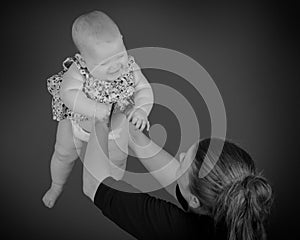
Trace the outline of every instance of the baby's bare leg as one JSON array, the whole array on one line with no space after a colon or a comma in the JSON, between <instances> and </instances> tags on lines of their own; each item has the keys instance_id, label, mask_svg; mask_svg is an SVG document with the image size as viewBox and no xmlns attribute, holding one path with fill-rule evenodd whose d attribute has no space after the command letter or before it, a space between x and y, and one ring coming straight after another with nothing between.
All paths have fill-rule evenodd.
<instances>
[{"instance_id":1,"label":"baby's bare leg","mask_svg":"<svg viewBox=\"0 0 300 240\"><path fill-rule=\"evenodd\" d=\"M82 142L73 136L72 128L70 120L65 119L58 123L56 139L55 147L54 152L51 159L50 167L52 182L51 186L44 196L43 201L46 206L50 208L54 206L56 200L61 193L64 185L74 165L76 159L77 159L82 147Z\"/></svg>"},{"instance_id":2,"label":"baby's bare leg","mask_svg":"<svg viewBox=\"0 0 300 240\"><path fill-rule=\"evenodd\" d=\"M121 113L117 113L112 116L111 122L111 126L112 130L110 133L110 135L108 143L109 157L111 161L111 169L112 175L115 179L119 180L123 178L125 171L127 161L128 151L128 122L125 115Z\"/></svg>"}]
</instances>

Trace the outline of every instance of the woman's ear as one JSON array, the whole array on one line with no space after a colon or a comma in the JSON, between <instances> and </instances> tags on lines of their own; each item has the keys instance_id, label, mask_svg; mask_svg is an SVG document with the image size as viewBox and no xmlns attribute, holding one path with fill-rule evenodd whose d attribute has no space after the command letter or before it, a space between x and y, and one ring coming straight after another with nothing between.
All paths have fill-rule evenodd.
<instances>
[{"instance_id":1,"label":"woman's ear","mask_svg":"<svg viewBox=\"0 0 300 240\"><path fill-rule=\"evenodd\" d=\"M191 194L190 197L189 202L189 206L195 209L199 207L200 205L200 203L198 199L195 195Z\"/></svg>"}]
</instances>

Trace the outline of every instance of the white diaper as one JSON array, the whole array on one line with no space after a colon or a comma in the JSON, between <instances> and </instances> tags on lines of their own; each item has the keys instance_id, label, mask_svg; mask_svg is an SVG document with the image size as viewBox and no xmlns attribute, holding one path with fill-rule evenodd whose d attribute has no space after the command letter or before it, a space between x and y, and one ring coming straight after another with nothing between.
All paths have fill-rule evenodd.
<instances>
[{"instance_id":1,"label":"white diaper","mask_svg":"<svg viewBox=\"0 0 300 240\"><path fill-rule=\"evenodd\" d=\"M76 122L72 120L71 119L73 133L75 137L83 141L87 142L89 141L90 133L86 131ZM120 136L120 132L123 130L120 128L114 130L109 132L108 138L109 140L118 139Z\"/></svg>"}]
</instances>

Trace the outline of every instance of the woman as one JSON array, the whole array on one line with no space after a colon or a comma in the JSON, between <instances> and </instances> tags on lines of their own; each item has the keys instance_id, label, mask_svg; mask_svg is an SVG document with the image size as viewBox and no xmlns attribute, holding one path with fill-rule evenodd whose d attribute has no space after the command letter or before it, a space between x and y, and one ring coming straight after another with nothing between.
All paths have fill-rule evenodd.
<instances>
[{"instance_id":1,"label":"woman","mask_svg":"<svg viewBox=\"0 0 300 240\"><path fill-rule=\"evenodd\" d=\"M214 148L223 140L213 139L207 139L193 144L186 153L180 155L180 162L174 163L171 156L152 142L142 133L129 124L130 135L141 148L131 142L131 146L138 156L150 156L139 159L151 172L159 166L172 162L167 174L163 171L153 176L162 182L166 176L171 178L175 176L180 176L177 181L176 194L177 200L181 203L183 210L175 205L140 192L124 182L115 180L110 176L107 143L108 130L105 123L96 121L87 150L84 162L83 183L83 191L106 216L130 234L139 239L225 239L236 240L241 239L248 240L265 239L264 222L270 210L272 202L272 190L265 178L256 173L254 162L246 152L231 142L225 141L222 151L218 159L213 158L218 155ZM208 172L204 175L199 177L200 173L200 167ZM127 190L119 192L118 188ZM212 148L208 150L210 143Z\"/></svg>"}]
</instances>

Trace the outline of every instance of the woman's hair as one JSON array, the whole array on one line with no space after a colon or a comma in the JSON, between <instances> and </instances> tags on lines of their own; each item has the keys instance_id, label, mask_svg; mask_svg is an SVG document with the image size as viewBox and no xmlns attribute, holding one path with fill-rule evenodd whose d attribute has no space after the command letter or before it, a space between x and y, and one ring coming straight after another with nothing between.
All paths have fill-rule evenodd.
<instances>
[{"instance_id":1,"label":"woman's hair","mask_svg":"<svg viewBox=\"0 0 300 240\"><path fill-rule=\"evenodd\" d=\"M212 216L217 224L221 222L226 223L229 240L262 240L266 238L264 223L268 214L269 214L273 198L272 195L272 188L264 177L256 172L254 163L248 153L233 143L219 139L205 139L199 143L195 160L192 165L192 171L190 175L190 190L199 200L201 210ZM217 150L222 146L221 150Z\"/></svg>"}]
</instances>

